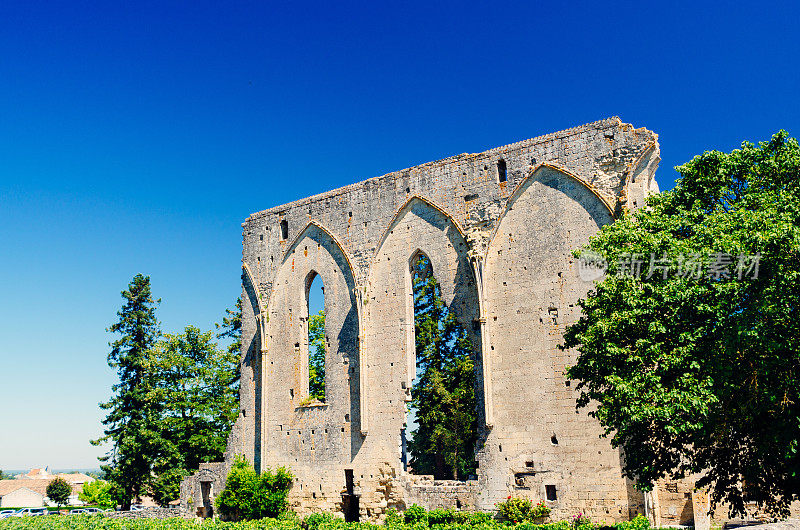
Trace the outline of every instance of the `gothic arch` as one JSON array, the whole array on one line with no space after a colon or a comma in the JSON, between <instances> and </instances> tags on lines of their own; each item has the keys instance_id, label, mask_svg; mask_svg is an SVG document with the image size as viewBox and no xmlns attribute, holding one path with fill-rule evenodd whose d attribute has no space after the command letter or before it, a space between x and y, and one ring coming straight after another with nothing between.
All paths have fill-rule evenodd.
<instances>
[{"instance_id":1,"label":"gothic arch","mask_svg":"<svg viewBox=\"0 0 800 530\"><path fill-rule=\"evenodd\" d=\"M578 317L578 311L570 301L583 295L592 285L580 279L572 251L587 243L589 237L614 219L612 207L595 188L565 169L549 164L539 164L514 190L492 233L485 257L485 278L487 339L489 343L491 372L485 375L487 400L495 409L486 413L499 425L523 421L520 411L511 407L494 405L502 402L491 397L505 395L515 389L521 389L526 402L541 403L544 411L558 387L542 374L562 373L571 353L553 355L561 341L564 326Z\"/></svg>"},{"instance_id":2,"label":"gothic arch","mask_svg":"<svg viewBox=\"0 0 800 530\"><path fill-rule=\"evenodd\" d=\"M546 162L542 162L532 167L529 173L514 189L507 199L505 207L495 223L495 226L491 233L486 251L487 255L506 215L512 209L514 204L523 192L528 188L530 181L542 178L549 175L556 174L563 176L574 181L591 192L612 216L614 215L614 208L604 196L591 184L587 182L577 175L564 168L552 163Z\"/></svg>"},{"instance_id":3,"label":"gothic arch","mask_svg":"<svg viewBox=\"0 0 800 530\"><path fill-rule=\"evenodd\" d=\"M464 230L459 224L444 208L438 205L432 200L417 194L413 194L405 202L395 213L380 237L376 246L373 258L375 258L396 224L413 206L417 201L423 203L432 209L437 211L449 221L465 241L466 239Z\"/></svg>"},{"instance_id":4,"label":"gothic arch","mask_svg":"<svg viewBox=\"0 0 800 530\"><path fill-rule=\"evenodd\" d=\"M314 458L323 457L346 464L358 450L361 442L360 381L362 377L360 367L361 354L355 280L349 257L332 233L315 221L308 223L288 247L276 271L267 310L265 329L269 344L267 368L261 387L268 389L266 409L271 411L276 424L263 427L274 430L290 423L333 436L341 431L339 438L349 437L351 442L346 448L340 443L321 442L314 453L306 455L306 461L291 462L286 459L291 450L279 444L265 452L273 463L291 465L310 480L314 475L311 468ZM324 284L326 318L325 333L328 346L326 357L326 399L324 404L310 402L306 399L308 392L308 289L313 278L318 275ZM270 387L269 380L290 382L285 387L277 388ZM279 438L274 432L263 439L279 439L283 445L293 439Z\"/></svg>"},{"instance_id":5,"label":"gothic arch","mask_svg":"<svg viewBox=\"0 0 800 530\"><path fill-rule=\"evenodd\" d=\"M441 290L442 298L467 332L472 342L476 360L476 376L480 381L481 345L481 333L476 323L479 318L479 301L474 272L468 256L468 246L463 230L446 211L423 197L415 196L408 199L396 212L380 239L372 259L368 276L367 337L368 365L387 366L387 380L375 382L368 378L370 387L367 393L371 411L369 420L375 423L377 436L372 442L387 448L397 448L406 419L405 403L409 398L415 370L414 316L410 266L411 260L421 253L428 257ZM478 383L478 401L482 403L482 393ZM396 459L397 452L387 454L386 458Z\"/></svg>"}]
</instances>

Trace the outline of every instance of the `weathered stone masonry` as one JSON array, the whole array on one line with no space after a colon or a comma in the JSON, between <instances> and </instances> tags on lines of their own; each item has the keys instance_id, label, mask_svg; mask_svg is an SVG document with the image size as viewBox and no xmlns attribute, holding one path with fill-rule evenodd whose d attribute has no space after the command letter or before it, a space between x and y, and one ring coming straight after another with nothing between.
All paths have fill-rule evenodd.
<instances>
[{"instance_id":1,"label":"weathered stone masonry","mask_svg":"<svg viewBox=\"0 0 800 530\"><path fill-rule=\"evenodd\" d=\"M575 411L575 391L563 374L576 352L557 349L565 326L579 318L576 302L592 285L580 279L572 252L625 208L637 208L655 187L654 174L660 157L656 134L612 118L475 154L463 154L392 173L251 215L243 225L243 344L241 414L229 440L226 463L207 467L183 484L182 498L199 506L219 492L234 454L243 454L259 468L288 465L298 478L290 497L297 510L341 510L346 470L352 470L362 516L379 519L388 507L402 508L413 503L487 510L511 494L547 501L557 519L581 511L598 520L620 520L644 509L644 500L621 475L620 452L611 448L595 420ZM470 333L475 349L481 434L477 479L466 483L440 482L406 473L401 463L400 437L415 372L413 310L409 263L419 251L429 257L446 302ZM307 290L317 274L324 280L326 320L326 404L301 405L307 394Z\"/></svg>"}]
</instances>

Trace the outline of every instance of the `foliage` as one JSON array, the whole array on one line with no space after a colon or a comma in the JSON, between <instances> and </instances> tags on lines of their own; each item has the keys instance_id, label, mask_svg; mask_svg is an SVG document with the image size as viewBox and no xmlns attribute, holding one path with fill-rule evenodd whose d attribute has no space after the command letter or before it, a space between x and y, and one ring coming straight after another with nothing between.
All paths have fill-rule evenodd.
<instances>
[{"instance_id":1,"label":"foliage","mask_svg":"<svg viewBox=\"0 0 800 530\"><path fill-rule=\"evenodd\" d=\"M89 505L101 506L105 508L113 507L115 504L111 494L112 485L108 482L104 480L96 480L89 482L84 482L82 491L79 495L79 499Z\"/></svg>"},{"instance_id":2,"label":"foliage","mask_svg":"<svg viewBox=\"0 0 800 530\"><path fill-rule=\"evenodd\" d=\"M69 482L60 477L56 477L47 485L46 494L50 501L54 502L59 506L66 505L69 498L72 493L72 488Z\"/></svg>"},{"instance_id":3,"label":"foliage","mask_svg":"<svg viewBox=\"0 0 800 530\"><path fill-rule=\"evenodd\" d=\"M227 309L221 323L214 324L219 331L217 334L217 339L229 339L232 341L227 350L229 353L234 354L238 357L240 354L242 339L242 301L241 296L236 300L235 306L235 310Z\"/></svg>"},{"instance_id":4,"label":"foliage","mask_svg":"<svg viewBox=\"0 0 800 530\"><path fill-rule=\"evenodd\" d=\"M317 530L322 525L326 523L330 523L335 522L335 517L331 513L324 512L318 513L311 514L306 517L302 520L301 526L303 530Z\"/></svg>"},{"instance_id":5,"label":"foliage","mask_svg":"<svg viewBox=\"0 0 800 530\"><path fill-rule=\"evenodd\" d=\"M168 468L150 480L150 493L155 502L162 506L168 505L170 501L177 500L180 495L180 485L182 480L186 478L189 474L186 470L178 468Z\"/></svg>"},{"instance_id":6,"label":"foliage","mask_svg":"<svg viewBox=\"0 0 800 530\"><path fill-rule=\"evenodd\" d=\"M429 259L421 254L413 265L413 276L417 369L417 380L412 389L411 407L416 410L417 429L412 433L408 446L411 455L410 464L416 473L432 474L438 479L463 479L475 471L474 451L477 440L477 406L475 394L475 376L472 346L466 332L443 301L438 283L433 275Z\"/></svg>"},{"instance_id":7,"label":"foliage","mask_svg":"<svg viewBox=\"0 0 800 530\"><path fill-rule=\"evenodd\" d=\"M383 530L390 528L397 530L425 530L429 528L437 530L572 530L570 522L565 521L543 524L535 524L527 521L515 525L497 522L491 519L491 514L481 512L469 513L449 510L453 513L453 522L445 524L430 524L423 519L411 524L404 523L397 515L390 517L388 513L385 526L368 523L346 523L343 519L335 517L330 514L316 514L301 520L290 512L279 518L267 518L255 521L231 522L223 522L218 519L208 519L203 522L181 519L116 519L100 516L74 515L58 517L42 517L12 518L0 520L0 530L55 530L67 527L73 530ZM590 523L581 530L649 530L649 524L646 518L639 516L632 521L622 523L609 527L601 527Z\"/></svg>"},{"instance_id":8,"label":"foliage","mask_svg":"<svg viewBox=\"0 0 800 530\"><path fill-rule=\"evenodd\" d=\"M238 456L235 461L226 481L226 486L216 500L216 508L224 518L235 521L262 519L266 517L276 517L285 512L287 505L286 498L293 482L293 476L285 467L280 467L274 472L267 470L261 474L257 473L244 457Z\"/></svg>"},{"instance_id":9,"label":"foliage","mask_svg":"<svg viewBox=\"0 0 800 530\"><path fill-rule=\"evenodd\" d=\"M157 383L154 399L164 404L160 417L160 434L167 444L162 458L154 463L154 471L158 476L151 488L152 495L163 504L177 498L179 483L189 470L196 470L201 462L221 460L226 447L227 436L238 414L238 375L239 357L238 352L219 350L211 331L204 332L193 326L187 326L182 334L165 334L153 350L153 369Z\"/></svg>"},{"instance_id":10,"label":"foliage","mask_svg":"<svg viewBox=\"0 0 800 530\"><path fill-rule=\"evenodd\" d=\"M1 469L0 471L0 480L7 480L14 479L14 476L7 473L4 473Z\"/></svg>"},{"instance_id":11,"label":"foliage","mask_svg":"<svg viewBox=\"0 0 800 530\"><path fill-rule=\"evenodd\" d=\"M594 528L594 525L591 523L590 519L581 512L571 517L570 523L573 530L586 530Z\"/></svg>"},{"instance_id":12,"label":"foliage","mask_svg":"<svg viewBox=\"0 0 800 530\"><path fill-rule=\"evenodd\" d=\"M620 522L622 523L618 523L613 527L617 530L649 530L651 527L649 519L643 515L640 514L630 521Z\"/></svg>"},{"instance_id":13,"label":"foliage","mask_svg":"<svg viewBox=\"0 0 800 530\"><path fill-rule=\"evenodd\" d=\"M567 375L579 381L579 407L597 403L594 413L614 446L624 448L624 473L646 490L661 476L679 478L691 473L701 474L697 487L709 487L713 506L727 501L733 513L744 513L744 483L747 487L747 499L775 514L787 514L791 499L800 493L800 321L798 317L800 289L800 146L784 130L756 146L746 142L732 153L706 152L677 169L682 176L673 190L650 197L646 207L622 217L591 239L587 248L607 260L609 273L580 303L584 316L565 332L565 347L577 347L581 355ZM709 267L696 276L688 266L699 261L719 265L726 254L734 257L722 276ZM640 276L624 274L622 265L636 254L644 257ZM668 257L668 267L651 266L649 256ZM761 256L756 278L753 257L739 262L736 256Z\"/></svg>"},{"instance_id":14,"label":"foliage","mask_svg":"<svg viewBox=\"0 0 800 530\"><path fill-rule=\"evenodd\" d=\"M326 351L325 328L325 311L319 311L318 315L313 315L309 318L308 325L309 357L309 397L321 401L325 401L325 365Z\"/></svg>"},{"instance_id":15,"label":"foliage","mask_svg":"<svg viewBox=\"0 0 800 530\"><path fill-rule=\"evenodd\" d=\"M407 508L403 514L403 519L405 524L412 525L422 522L427 522L427 516L425 508L422 507L416 504L412 504L411 506Z\"/></svg>"},{"instance_id":16,"label":"foliage","mask_svg":"<svg viewBox=\"0 0 800 530\"><path fill-rule=\"evenodd\" d=\"M497 504L497 510L496 515L499 520L507 522L516 523L526 521L534 521L549 516L551 510L541 501L534 505L530 499L509 496L508 499Z\"/></svg>"},{"instance_id":17,"label":"foliage","mask_svg":"<svg viewBox=\"0 0 800 530\"><path fill-rule=\"evenodd\" d=\"M103 422L105 426L104 436L91 442L94 446L109 441L113 444L110 453L99 459L110 464L101 466L108 478L116 484L115 493L120 504L127 509L133 499L145 493L154 463L161 455L164 443L160 435L159 418L161 411L161 403L153 399L155 384L151 368L151 350L159 334L159 325L155 315L156 301L152 298L149 277L137 274L122 293L125 303L118 313L119 321L108 328L108 332L121 334L119 338L110 344L111 350L108 356L109 367L116 369L120 381L111 388L114 394L109 401L99 406L109 412Z\"/></svg>"}]
</instances>

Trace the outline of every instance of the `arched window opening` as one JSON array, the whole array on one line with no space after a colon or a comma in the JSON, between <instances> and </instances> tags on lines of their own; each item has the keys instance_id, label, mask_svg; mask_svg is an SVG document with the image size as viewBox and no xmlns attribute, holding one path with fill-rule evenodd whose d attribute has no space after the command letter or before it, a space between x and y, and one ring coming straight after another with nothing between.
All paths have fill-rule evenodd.
<instances>
[{"instance_id":1,"label":"arched window opening","mask_svg":"<svg viewBox=\"0 0 800 530\"><path fill-rule=\"evenodd\" d=\"M451 479L464 480L475 473L474 449L477 439L477 405L475 393L475 376L473 348L466 331L445 303L430 260L423 252L417 252L408 263L413 294L413 342L416 357L415 376L411 389L411 399L408 403L406 427L401 434L401 461L411 473L433 475L437 479Z\"/></svg>"},{"instance_id":2,"label":"arched window opening","mask_svg":"<svg viewBox=\"0 0 800 530\"><path fill-rule=\"evenodd\" d=\"M307 280L307 301L308 319L307 323L308 339L308 403L315 401L325 402L325 390L326 356L327 344L325 330L325 310L324 287L322 279L316 272L312 271Z\"/></svg>"},{"instance_id":3,"label":"arched window opening","mask_svg":"<svg viewBox=\"0 0 800 530\"><path fill-rule=\"evenodd\" d=\"M507 165L505 160L501 158L497 161L498 182L506 182L507 178Z\"/></svg>"}]
</instances>

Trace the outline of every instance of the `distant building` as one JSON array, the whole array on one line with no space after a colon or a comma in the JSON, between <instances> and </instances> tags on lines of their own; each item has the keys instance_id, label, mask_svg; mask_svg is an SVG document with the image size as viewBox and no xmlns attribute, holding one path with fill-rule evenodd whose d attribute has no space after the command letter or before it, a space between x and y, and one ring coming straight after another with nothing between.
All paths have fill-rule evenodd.
<instances>
[{"instance_id":1,"label":"distant building","mask_svg":"<svg viewBox=\"0 0 800 530\"><path fill-rule=\"evenodd\" d=\"M5 480L0 480L0 508L11 507L38 507L54 505L46 495L47 487L53 479L59 477L67 481L72 487L72 493L67 501L69 505L77 505L82 504L78 497L85 483L90 482L96 479L82 473L63 473L51 474L48 467L31 469L27 474L17 475L17 479Z\"/></svg>"}]
</instances>

